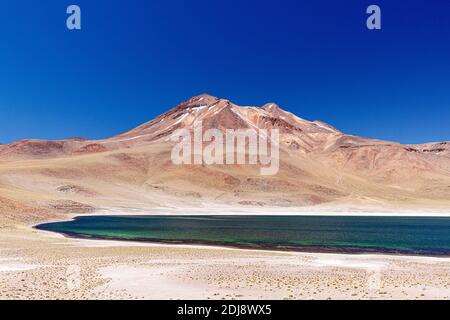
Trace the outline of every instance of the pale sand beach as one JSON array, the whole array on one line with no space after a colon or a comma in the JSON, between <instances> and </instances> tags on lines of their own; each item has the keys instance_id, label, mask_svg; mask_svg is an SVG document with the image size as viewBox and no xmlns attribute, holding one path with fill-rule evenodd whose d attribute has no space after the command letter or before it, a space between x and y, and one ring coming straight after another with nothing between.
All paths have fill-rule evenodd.
<instances>
[{"instance_id":1,"label":"pale sand beach","mask_svg":"<svg viewBox=\"0 0 450 320\"><path fill-rule=\"evenodd\" d=\"M379 255L359 255L262 251L186 245L169 245L115 241L73 239L54 233L40 231L28 226L18 224L4 226L0 231L0 299L450 299L450 258L445 258Z\"/></svg>"},{"instance_id":2,"label":"pale sand beach","mask_svg":"<svg viewBox=\"0 0 450 320\"><path fill-rule=\"evenodd\" d=\"M191 216L198 215L249 215L304 216L366 216L389 217L450 217L450 211L448 208L442 209L410 209L390 207L371 206L351 206L348 204L334 204L330 205L326 204L313 206L297 207L273 207L237 206L208 202L204 202L195 207L189 206L182 207L178 205L174 207L159 207L147 209L120 207L122 208L106 207L99 208L94 214L88 214L97 216L106 215L110 216L121 215L187 215Z\"/></svg>"}]
</instances>

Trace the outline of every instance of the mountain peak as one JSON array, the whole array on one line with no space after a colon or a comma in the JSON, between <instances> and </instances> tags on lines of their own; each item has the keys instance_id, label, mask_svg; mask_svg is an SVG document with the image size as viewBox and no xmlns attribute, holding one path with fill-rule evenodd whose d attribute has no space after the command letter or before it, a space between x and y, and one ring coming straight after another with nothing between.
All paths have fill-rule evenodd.
<instances>
[{"instance_id":1,"label":"mountain peak","mask_svg":"<svg viewBox=\"0 0 450 320\"><path fill-rule=\"evenodd\" d=\"M261 109L264 109L266 111L271 112L275 111L282 110L279 105L273 102L269 102L271 103L267 103L261 107L263 108Z\"/></svg>"},{"instance_id":2,"label":"mountain peak","mask_svg":"<svg viewBox=\"0 0 450 320\"><path fill-rule=\"evenodd\" d=\"M200 106L209 106L220 101L220 99L211 95L205 93L193 97L183 102L174 108L176 110L194 108Z\"/></svg>"},{"instance_id":3,"label":"mountain peak","mask_svg":"<svg viewBox=\"0 0 450 320\"><path fill-rule=\"evenodd\" d=\"M206 93L202 93L204 94L197 95L189 99L188 101L194 102L207 101L216 101L220 99L216 97Z\"/></svg>"}]
</instances>

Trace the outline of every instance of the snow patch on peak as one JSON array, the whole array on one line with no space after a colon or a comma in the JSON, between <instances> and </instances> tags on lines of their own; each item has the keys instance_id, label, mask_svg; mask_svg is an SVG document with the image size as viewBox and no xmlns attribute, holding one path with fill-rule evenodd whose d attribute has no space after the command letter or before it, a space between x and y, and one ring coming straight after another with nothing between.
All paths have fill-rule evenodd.
<instances>
[{"instance_id":1,"label":"snow patch on peak","mask_svg":"<svg viewBox=\"0 0 450 320\"><path fill-rule=\"evenodd\" d=\"M195 96L190 99L190 101L195 101L197 102L206 100L211 101L218 100L218 98L214 96L210 95L206 93L202 94Z\"/></svg>"},{"instance_id":2,"label":"snow patch on peak","mask_svg":"<svg viewBox=\"0 0 450 320\"><path fill-rule=\"evenodd\" d=\"M280 110L282 109L275 103L271 102L272 103L267 103L261 108L267 111Z\"/></svg>"}]
</instances>

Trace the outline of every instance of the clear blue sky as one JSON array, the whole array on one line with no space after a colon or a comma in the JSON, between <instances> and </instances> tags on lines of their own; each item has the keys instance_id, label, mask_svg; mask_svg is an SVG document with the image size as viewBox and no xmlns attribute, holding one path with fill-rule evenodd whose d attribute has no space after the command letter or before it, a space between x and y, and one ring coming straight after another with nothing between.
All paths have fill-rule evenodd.
<instances>
[{"instance_id":1,"label":"clear blue sky","mask_svg":"<svg viewBox=\"0 0 450 320\"><path fill-rule=\"evenodd\" d=\"M5 143L24 138L58 139L72 137L102 138L120 133L149 120L187 98L204 92L229 99L240 105L259 105L272 101L306 119L325 121L348 133L410 143L450 140L450 2L446 0L411 1L289 0L266 1L260 0L130 0L124 1L94 0L5 0L0 7L0 142ZM72 32L66 29L66 7L76 3L82 8L82 31ZM382 31L366 30L366 7L377 3L382 9Z\"/></svg>"}]
</instances>

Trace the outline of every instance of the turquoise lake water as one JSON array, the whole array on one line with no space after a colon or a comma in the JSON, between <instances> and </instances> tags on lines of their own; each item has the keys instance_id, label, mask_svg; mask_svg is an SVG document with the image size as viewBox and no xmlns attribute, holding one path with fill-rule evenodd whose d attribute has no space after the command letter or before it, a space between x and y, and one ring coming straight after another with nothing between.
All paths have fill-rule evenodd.
<instances>
[{"instance_id":1,"label":"turquoise lake water","mask_svg":"<svg viewBox=\"0 0 450 320\"><path fill-rule=\"evenodd\" d=\"M442 256L450 256L450 218L400 217L359 217L337 216L83 216L72 221L42 224L36 227L39 229L57 232L73 237L175 243L217 245L243 248L321 252L376 253L385 253Z\"/></svg>"}]
</instances>

